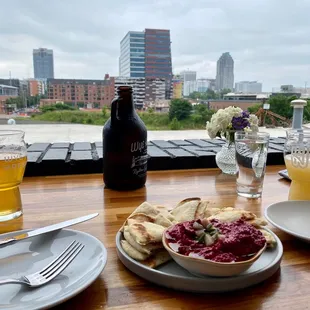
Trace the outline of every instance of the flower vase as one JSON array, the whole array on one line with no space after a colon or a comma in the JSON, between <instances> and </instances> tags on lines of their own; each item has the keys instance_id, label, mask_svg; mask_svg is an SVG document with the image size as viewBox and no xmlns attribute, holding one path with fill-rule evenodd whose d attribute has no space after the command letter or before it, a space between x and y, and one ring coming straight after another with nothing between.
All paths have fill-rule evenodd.
<instances>
[{"instance_id":1,"label":"flower vase","mask_svg":"<svg viewBox=\"0 0 310 310\"><path fill-rule=\"evenodd\" d=\"M234 175L236 174L238 170L236 161L235 148L235 144L234 142L230 142L228 141L223 145L221 149L216 155L216 162L217 166L221 169L223 173L227 174Z\"/></svg>"}]
</instances>

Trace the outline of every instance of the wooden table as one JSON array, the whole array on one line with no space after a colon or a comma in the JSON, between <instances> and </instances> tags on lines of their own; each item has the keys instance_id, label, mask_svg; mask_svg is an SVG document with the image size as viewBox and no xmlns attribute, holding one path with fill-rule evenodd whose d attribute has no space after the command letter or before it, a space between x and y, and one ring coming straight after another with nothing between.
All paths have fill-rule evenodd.
<instances>
[{"instance_id":1,"label":"wooden table","mask_svg":"<svg viewBox=\"0 0 310 310\"><path fill-rule=\"evenodd\" d=\"M73 228L92 234L103 242L108 251L108 263L100 277L85 291L54 309L139 309L145 308L152 309L262 309L307 309L310 301L310 256L309 245L303 243L276 229L272 229L282 240L284 247L284 255L281 269L272 278L254 287L236 292L221 294L210 294L200 295L188 293L182 293L157 286L147 282L127 270L118 259L115 248L115 235L125 219L139 204L146 200L151 203L162 204L172 207L179 201L187 197L199 197L216 201L221 206L235 206L250 210L260 215L265 207L272 203L287 200L288 195L289 183L279 177L277 173L283 166L268 167L264 187L263 198L258 200L249 200L237 196L235 192L235 177L223 175L218 169L149 172L146 187L137 191L125 192L118 192L104 189L101 175L66 176L26 178L21 186L21 190L24 209L24 216L9 227L1 226L2 231L23 228L32 228L39 227L95 212L100 212L99 216L91 221L77 225Z\"/></svg>"}]
</instances>

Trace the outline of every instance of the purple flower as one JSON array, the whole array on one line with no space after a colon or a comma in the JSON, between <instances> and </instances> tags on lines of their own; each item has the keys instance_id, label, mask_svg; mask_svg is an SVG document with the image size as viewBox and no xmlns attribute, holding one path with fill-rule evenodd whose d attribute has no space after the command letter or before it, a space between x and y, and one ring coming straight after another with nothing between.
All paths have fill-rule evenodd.
<instances>
[{"instance_id":1,"label":"purple flower","mask_svg":"<svg viewBox=\"0 0 310 310\"><path fill-rule=\"evenodd\" d=\"M233 117L232 120L232 126L234 130L242 130L247 127L250 127L250 124L247 118L241 117Z\"/></svg>"},{"instance_id":2,"label":"purple flower","mask_svg":"<svg viewBox=\"0 0 310 310\"><path fill-rule=\"evenodd\" d=\"M245 118L249 118L250 114L248 111L243 111L242 113L242 117Z\"/></svg>"}]
</instances>

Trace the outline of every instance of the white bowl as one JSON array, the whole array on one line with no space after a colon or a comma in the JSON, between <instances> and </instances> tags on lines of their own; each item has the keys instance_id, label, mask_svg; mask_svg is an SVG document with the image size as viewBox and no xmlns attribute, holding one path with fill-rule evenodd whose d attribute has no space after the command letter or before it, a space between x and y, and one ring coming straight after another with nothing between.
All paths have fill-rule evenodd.
<instances>
[{"instance_id":1,"label":"white bowl","mask_svg":"<svg viewBox=\"0 0 310 310\"><path fill-rule=\"evenodd\" d=\"M165 232L164 231L162 241L165 248L169 253L175 262L188 271L193 274L199 276L204 276L227 277L234 276L239 274L245 271L250 268L253 264L261 255L265 249L267 244L254 256L250 259L245 261L239 262L232 262L226 263L216 262L209 260L201 258L191 257L184 255L178 253L171 249L168 243Z\"/></svg>"}]
</instances>

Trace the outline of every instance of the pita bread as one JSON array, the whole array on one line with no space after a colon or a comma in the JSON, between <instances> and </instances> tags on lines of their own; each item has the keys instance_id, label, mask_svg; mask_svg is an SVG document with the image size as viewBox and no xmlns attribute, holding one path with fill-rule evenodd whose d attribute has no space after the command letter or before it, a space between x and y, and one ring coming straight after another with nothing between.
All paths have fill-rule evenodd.
<instances>
[{"instance_id":1,"label":"pita bread","mask_svg":"<svg viewBox=\"0 0 310 310\"><path fill-rule=\"evenodd\" d=\"M256 217L255 219L247 221L250 224L257 228L261 227L262 226L266 226L268 224L267 221L262 218L260 218Z\"/></svg>"},{"instance_id":2,"label":"pita bread","mask_svg":"<svg viewBox=\"0 0 310 310\"><path fill-rule=\"evenodd\" d=\"M148 216L153 217L154 217L160 213L160 211L156 208L147 202L143 202L140 206L138 206L136 210L132 213L132 215L138 213L142 213Z\"/></svg>"},{"instance_id":3,"label":"pita bread","mask_svg":"<svg viewBox=\"0 0 310 310\"><path fill-rule=\"evenodd\" d=\"M151 249L148 245L144 246L141 245L136 242L129 232L128 227L129 226L125 226L124 228L124 232L123 234L126 241L133 247L138 251L142 253L144 253L148 255L151 255Z\"/></svg>"},{"instance_id":4,"label":"pita bread","mask_svg":"<svg viewBox=\"0 0 310 310\"><path fill-rule=\"evenodd\" d=\"M125 223L126 225L130 225L136 223L151 222L155 222L155 218L142 213L136 213L131 215L130 215L126 222Z\"/></svg>"},{"instance_id":5,"label":"pita bread","mask_svg":"<svg viewBox=\"0 0 310 310\"><path fill-rule=\"evenodd\" d=\"M167 218L163 215L162 214L158 214L155 219L155 224L160 225L164 227L169 227L174 224Z\"/></svg>"},{"instance_id":6,"label":"pita bread","mask_svg":"<svg viewBox=\"0 0 310 310\"><path fill-rule=\"evenodd\" d=\"M155 268L167 262L172 259L169 253L164 249L157 252L153 255L147 259L143 261L141 261L141 263L151 268Z\"/></svg>"},{"instance_id":7,"label":"pita bread","mask_svg":"<svg viewBox=\"0 0 310 310\"><path fill-rule=\"evenodd\" d=\"M153 223L147 222L143 222L145 223L135 223L131 225L128 226L128 230L131 235L134 239L135 241L141 245L145 245L150 243L154 243L161 242L162 238L162 235L165 229L164 227Z\"/></svg>"},{"instance_id":8,"label":"pita bread","mask_svg":"<svg viewBox=\"0 0 310 310\"><path fill-rule=\"evenodd\" d=\"M265 238L267 243L267 247L272 248L276 245L276 241L273 236L269 232L264 229L258 229L261 231Z\"/></svg>"},{"instance_id":9,"label":"pita bread","mask_svg":"<svg viewBox=\"0 0 310 310\"><path fill-rule=\"evenodd\" d=\"M176 221L175 220L174 216L171 214L165 206L157 205L155 207L160 213L161 214L166 217L166 218L172 222Z\"/></svg>"},{"instance_id":10,"label":"pita bread","mask_svg":"<svg viewBox=\"0 0 310 310\"><path fill-rule=\"evenodd\" d=\"M253 220L257 217L252 213L241 209L237 209L225 208L218 212L208 218L209 220L214 219L216 219L222 222L232 222L241 219L245 220L246 221Z\"/></svg>"},{"instance_id":11,"label":"pita bread","mask_svg":"<svg viewBox=\"0 0 310 310\"><path fill-rule=\"evenodd\" d=\"M181 201L171 212L177 222L181 222L194 220L195 219L195 215L201 200L199 199L201 198L191 198Z\"/></svg>"},{"instance_id":12,"label":"pita bread","mask_svg":"<svg viewBox=\"0 0 310 310\"><path fill-rule=\"evenodd\" d=\"M137 250L133 247L125 240L121 240L121 245L124 251L132 258L136 260L142 261L146 260L149 256L148 254L142 253Z\"/></svg>"}]
</instances>

